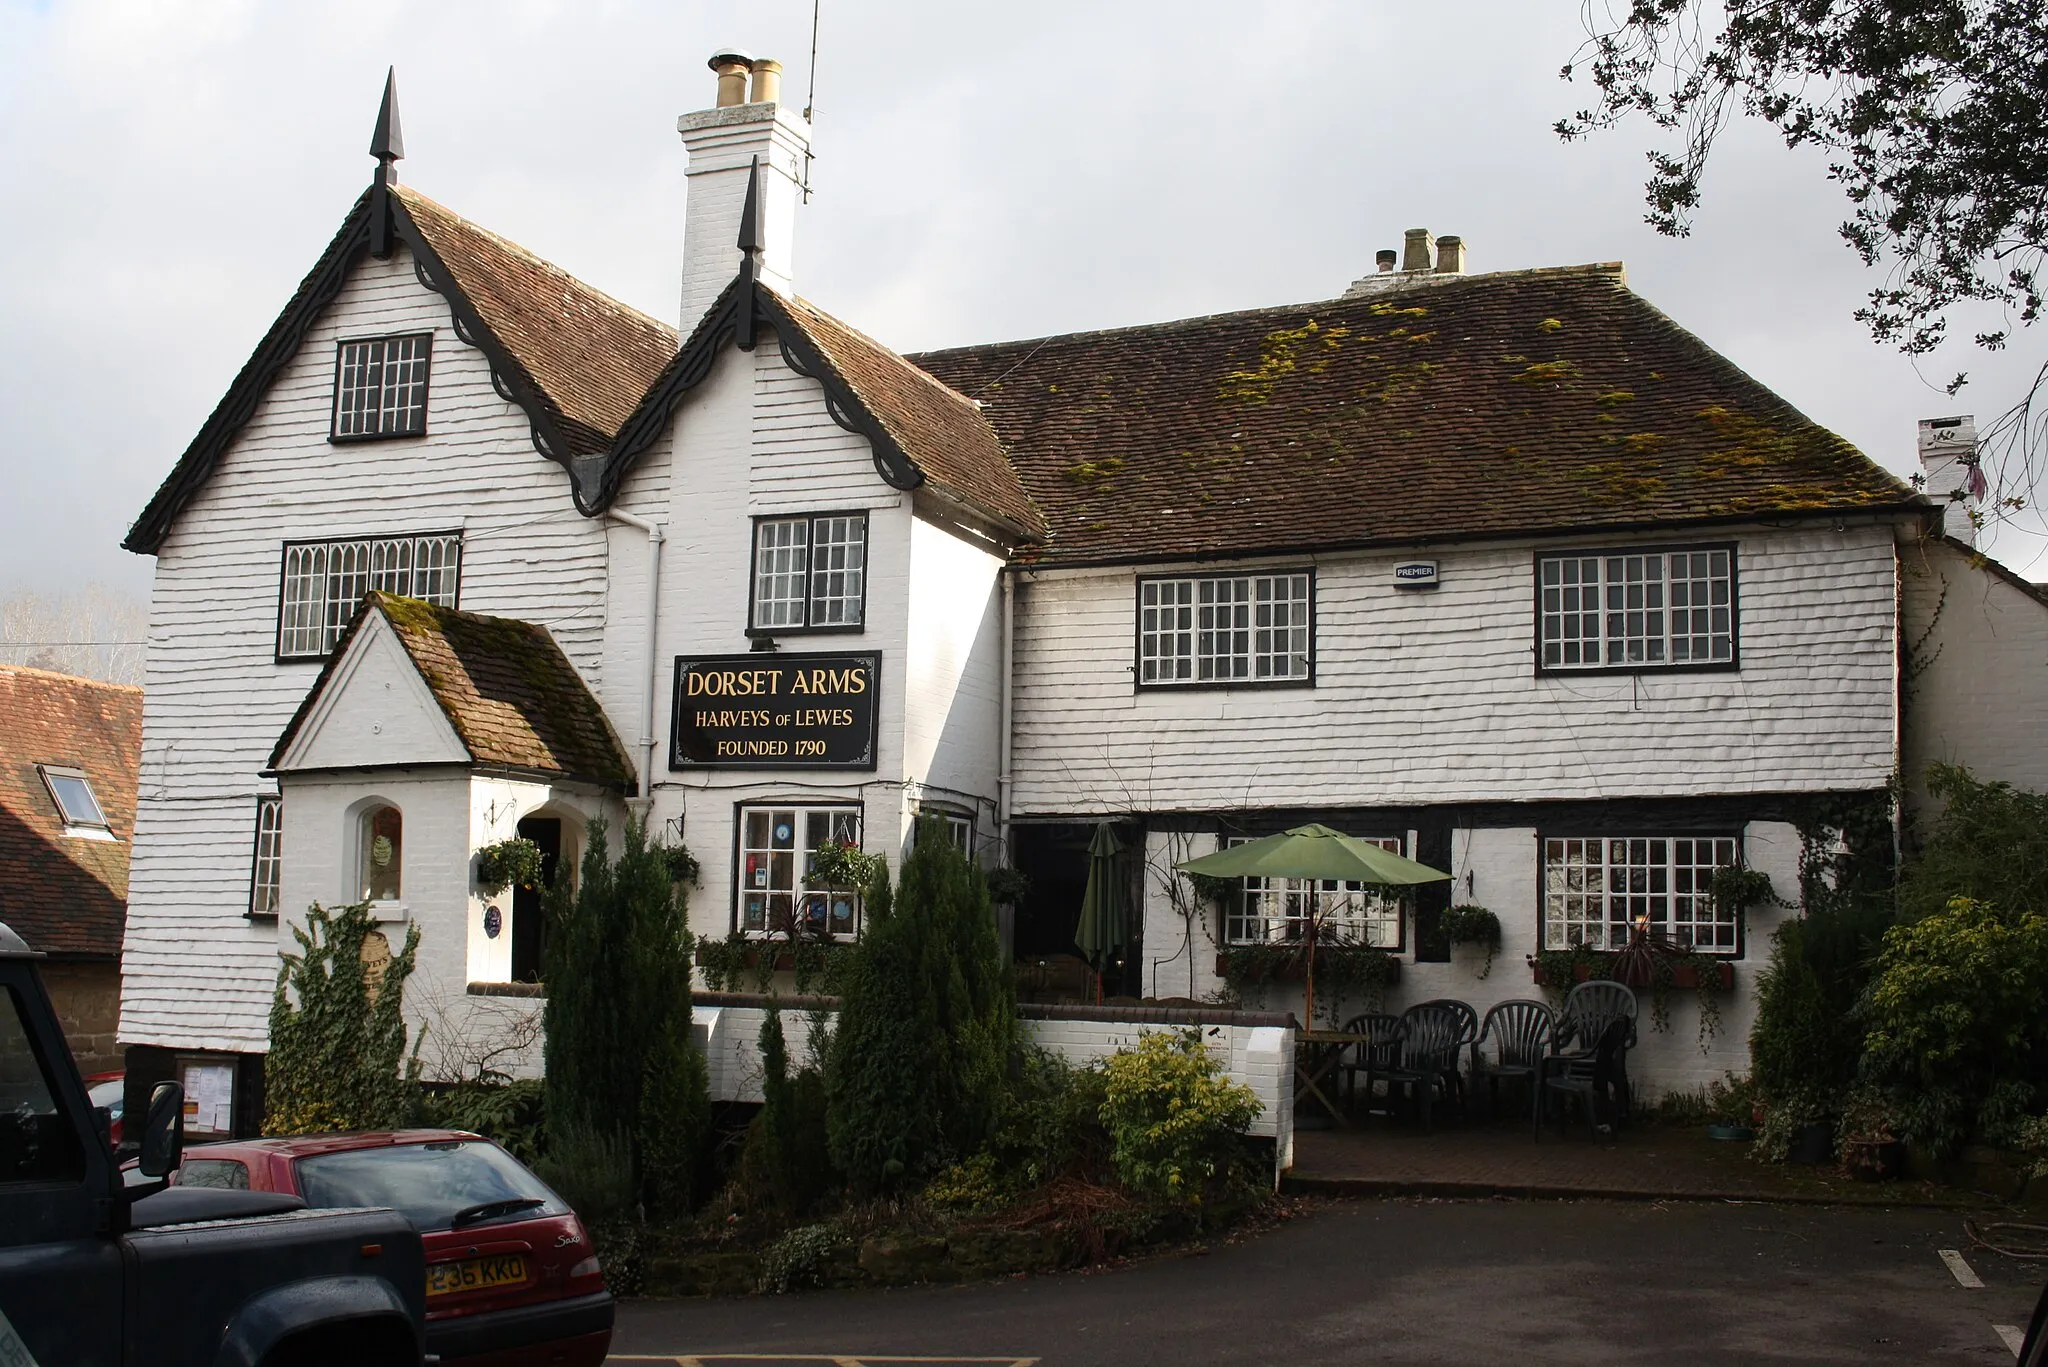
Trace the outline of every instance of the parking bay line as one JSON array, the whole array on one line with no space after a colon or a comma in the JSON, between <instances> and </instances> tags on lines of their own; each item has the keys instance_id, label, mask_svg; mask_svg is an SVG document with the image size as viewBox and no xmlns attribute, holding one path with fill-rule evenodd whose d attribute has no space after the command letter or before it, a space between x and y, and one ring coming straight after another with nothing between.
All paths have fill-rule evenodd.
<instances>
[{"instance_id":1,"label":"parking bay line","mask_svg":"<svg viewBox=\"0 0 2048 1367\"><path fill-rule=\"evenodd\" d=\"M1970 1289L1983 1289L1983 1282L1965 1260L1959 1250L1951 1249L1939 1249L1937 1254L1960 1286Z\"/></svg>"},{"instance_id":2,"label":"parking bay line","mask_svg":"<svg viewBox=\"0 0 2048 1367\"><path fill-rule=\"evenodd\" d=\"M1993 1328L1995 1332L2017 1359L2024 1343L2024 1331L2015 1325L1993 1324Z\"/></svg>"},{"instance_id":3,"label":"parking bay line","mask_svg":"<svg viewBox=\"0 0 2048 1367\"><path fill-rule=\"evenodd\" d=\"M895 1364L978 1364L987 1367L1037 1367L1041 1360L1037 1357L936 1355L914 1356L858 1354L767 1354L714 1352L700 1355L671 1355L611 1354L606 1363L646 1363L663 1364L667 1367L706 1367L715 1363L812 1363L831 1364L835 1367L882 1367Z\"/></svg>"}]
</instances>

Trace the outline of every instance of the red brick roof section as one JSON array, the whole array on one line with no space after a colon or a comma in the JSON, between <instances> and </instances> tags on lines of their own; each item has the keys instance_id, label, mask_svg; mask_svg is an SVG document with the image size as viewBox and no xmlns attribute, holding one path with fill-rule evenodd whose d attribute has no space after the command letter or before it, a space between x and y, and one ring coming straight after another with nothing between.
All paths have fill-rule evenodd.
<instances>
[{"instance_id":1,"label":"red brick roof section","mask_svg":"<svg viewBox=\"0 0 2048 1367\"><path fill-rule=\"evenodd\" d=\"M521 247L469 221L414 190L401 186L396 192L414 224L455 277L464 294L502 344L527 371L565 421L565 434L581 453L604 450L677 349L680 340L675 330L600 292Z\"/></svg>"},{"instance_id":2,"label":"red brick roof section","mask_svg":"<svg viewBox=\"0 0 2048 1367\"><path fill-rule=\"evenodd\" d=\"M930 483L952 497L1034 535L1043 533L1045 520L1024 489L995 432L975 403L881 344L805 300L778 297L784 308Z\"/></svg>"},{"instance_id":3,"label":"red brick roof section","mask_svg":"<svg viewBox=\"0 0 2048 1367\"><path fill-rule=\"evenodd\" d=\"M29 668L0 665L0 918L36 950L54 954L116 959L121 951L140 752L143 690ZM64 820L37 768L39 764L77 769L85 774L117 840L111 841L63 835Z\"/></svg>"},{"instance_id":4,"label":"red brick roof section","mask_svg":"<svg viewBox=\"0 0 2048 1367\"><path fill-rule=\"evenodd\" d=\"M1090 563L1363 545L1905 507L1918 501L1906 485L1803 415L1627 288L1619 265L1438 278L1349 299L910 356L954 390L975 396L1052 530L1037 563Z\"/></svg>"}]
</instances>

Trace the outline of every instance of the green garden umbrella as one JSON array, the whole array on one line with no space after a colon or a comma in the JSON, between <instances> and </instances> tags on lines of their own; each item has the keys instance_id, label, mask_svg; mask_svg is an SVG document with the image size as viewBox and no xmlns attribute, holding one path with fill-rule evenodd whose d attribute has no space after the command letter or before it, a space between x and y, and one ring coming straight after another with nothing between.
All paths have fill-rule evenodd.
<instances>
[{"instance_id":1,"label":"green garden umbrella","mask_svg":"<svg viewBox=\"0 0 2048 1367\"><path fill-rule=\"evenodd\" d=\"M1098 1001L1101 994L1101 977L1128 941L1127 911L1122 876L1116 858L1125 849L1107 822L1099 824L1089 846L1088 875L1074 941L1097 975Z\"/></svg>"},{"instance_id":2,"label":"green garden umbrella","mask_svg":"<svg viewBox=\"0 0 2048 1367\"><path fill-rule=\"evenodd\" d=\"M1400 887L1450 880L1451 875L1411 860L1376 845L1315 823L1227 848L1175 865L1182 872L1217 877L1266 877L1312 880L1331 880ZM1319 924L1313 913L1309 919L1306 949L1305 1013L1314 1022L1314 956Z\"/></svg>"}]
</instances>

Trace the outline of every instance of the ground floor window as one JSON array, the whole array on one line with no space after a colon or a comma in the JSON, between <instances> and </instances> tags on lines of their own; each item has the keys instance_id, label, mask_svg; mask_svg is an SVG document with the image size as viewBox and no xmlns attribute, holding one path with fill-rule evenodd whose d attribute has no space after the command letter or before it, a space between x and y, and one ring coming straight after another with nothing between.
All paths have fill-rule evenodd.
<instances>
[{"instance_id":1,"label":"ground floor window","mask_svg":"<svg viewBox=\"0 0 2048 1367\"><path fill-rule=\"evenodd\" d=\"M1403 949L1403 900L1375 886L1351 882L1246 877L1241 898L1226 917L1226 937L1229 944L1240 945L1294 941L1304 937L1312 917L1320 927L1319 939L1396 950ZM1401 837L1367 838L1367 842L1397 853L1405 853Z\"/></svg>"},{"instance_id":2,"label":"ground floor window","mask_svg":"<svg viewBox=\"0 0 2048 1367\"><path fill-rule=\"evenodd\" d=\"M919 809L916 825L913 829L913 841L926 822L936 822L942 824L948 843L971 860L974 852L974 821L972 817L943 808L927 807Z\"/></svg>"},{"instance_id":3,"label":"ground floor window","mask_svg":"<svg viewBox=\"0 0 2048 1367\"><path fill-rule=\"evenodd\" d=\"M861 845L861 810L857 807L765 804L741 807L738 837L738 919L740 928L748 934L781 935L796 933L851 939L859 932L860 899L854 890L812 886L812 859L817 848L826 844Z\"/></svg>"},{"instance_id":4,"label":"ground floor window","mask_svg":"<svg viewBox=\"0 0 2048 1367\"><path fill-rule=\"evenodd\" d=\"M1717 911L1709 891L1714 871L1739 862L1739 840L1726 836L1660 836L1652 837L1546 837L1543 841L1543 947L1617 949L1627 946L1632 928L1640 924L1653 938L1700 952L1735 954L1740 949L1736 918Z\"/></svg>"}]
</instances>

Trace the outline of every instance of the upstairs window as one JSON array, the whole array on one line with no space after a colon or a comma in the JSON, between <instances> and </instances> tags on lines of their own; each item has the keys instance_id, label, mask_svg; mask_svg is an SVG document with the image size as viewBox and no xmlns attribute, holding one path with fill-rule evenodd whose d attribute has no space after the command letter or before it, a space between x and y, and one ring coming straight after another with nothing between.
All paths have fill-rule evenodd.
<instances>
[{"instance_id":1,"label":"upstairs window","mask_svg":"<svg viewBox=\"0 0 2048 1367\"><path fill-rule=\"evenodd\" d=\"M337 376L331 436L336 442L421 435L425 433L431 333L341 341L338 345Z\"/></svg>"},{"instance_id":2,"label":"upstairs window","mask_svg":"<svg viewBox=\"0 0 2048 1367\"><path fill-rule=\"evenodd\" d=\"M259 795L257 799L255 836L249 915L254 916L274 916L278 914L281 897L281 796Z\"/></svg>"},{"instance_id":3,"label":"upstairs window","mask_svg":"<svg viewBox=\"0 0 2048 1367\"><path fill-rule=\"evenodd\" d=\"M1541 669L1548 671L1732 667L1736 661L1736 579L1734 546L1581 553L1540 557L1537 563Z\"/></svg>"},{"instance_id":4,"label":"upstairs window","mask_svg":"<svg viewBox=\"0 0 2048 1367\"><path fill-rule=\"evenodd\" d=\"M108 821L86 775L78 768L38 764L37 768L63 821L63 835L91 839L114 840Z\"/></svg>"},{"instance_id":5,"label":"upstairs window","mask_svg":"<svg viewBox=\"0 0 2048 1367\"><path fill-rule=\"evenodd\" d=\"M1255 575L1140 579L1138 680L1141 686L1224 684L1306 683L1312 680L1313 579L1307 571Z\"/></svg>"},{"instance_id":6,"label":"upstairs window","mask_svg":"<svg viewBox=\"0 0 2048 1367\"><path fill-rule=\"evenodd\" d=\"M449 607L457 607L462 547L459 532L421 536L291 543L284 546L276 654L279 660L320 659L328 655L352 619L364 595L373 589Z\"/></svg>"},{"instance_id":7,"label":"upstairs window","mask_svg":"<svg viewBox=\"0 0 2048 1367\"><path fill-rule=\"evenodd\" d=\"M1638 925L1655 940L1704 953L1739 954L1738 921L1717 911L1709 888L1715 871L1739 863L1739 841L1722 836L1544 838L1543 948L1555 950L1584 946L1601 950L1625 948Z\"/></svg>"},{"instance_id":8,"label":"upstairs window","mask_svg":"<svg viewBox=\"0 0 2048 1367\"><path fill-rule=\"evenodd\" d=\"M855 631L863 626L868 519L864 512L756 520L753 564L751 629L758 632Z\"/></svg>"}]
</instances>

